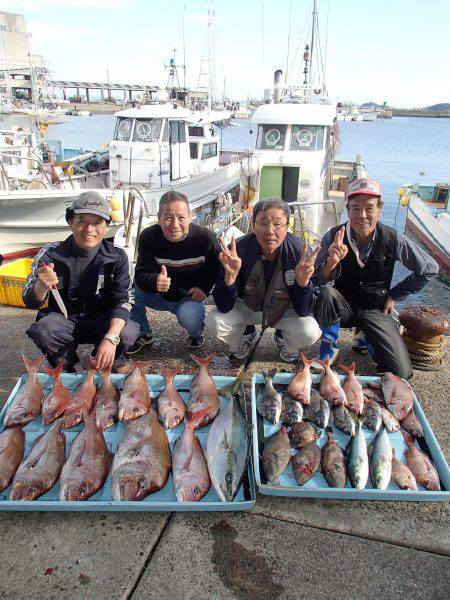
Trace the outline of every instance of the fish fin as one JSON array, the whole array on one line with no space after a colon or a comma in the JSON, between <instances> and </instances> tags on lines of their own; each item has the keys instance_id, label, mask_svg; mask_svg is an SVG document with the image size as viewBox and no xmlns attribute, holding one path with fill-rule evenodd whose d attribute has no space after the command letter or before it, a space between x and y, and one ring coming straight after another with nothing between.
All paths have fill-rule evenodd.
<instances>
[{"instance_id":1,"label":"fish fin","mask_svg":"<svg viewBox=\"0 0 450 600\"><path fill-rule=\"evenodd\" d=\"M231 449L230 448L228 441L226 429L224 429L224 434L222 447L227 450Z\"/></svg>"},{"instance_id":2,"label":"fish fin","mask_svg":"<svg viewBox=\"0 0 450 600\"><path fill-rule=\"evenodd\" d=\"M186 458L185 462L183 466L183 470L188 471L191 465L191 464L193 457L194 451L192 448L192 450L188 456ZM198 443L198 440L197 441Z\"/></svg>"},{"instance_id":3,"label":"fish fin","mask_svg":"<svg viewBox=\"0 0 450 600\"><path fill-rule=\"evenodd\" d=\"M408 447L411 449L414 447L414 437L409 435L402 429L401 428L401 433Z\"/></svg>"},{"instance_id":4,"label":"fish fin","mask_svg":"<svg viewBox=\"0 0 450 600\"><path fill-rule=\"evenodd\" d=\"M216 357L216 353L211 354L211 355L204 357L197 356L193 354L190 354L191 359L192 359L200 366L204 366L208 367L211 361Z\"/></svg>"},{"instance_id":5,"label":"fish fin","mask_svg":"<svg viewBox=\"0 0 450 600\"><path fill-rule=\"evenodd\" d=\"M60 357L62 358L58 361L57 367L53 368L46 366L44 367L46 372L54 381L59 378L60 374L61 374L64 362L64 357Z\"/></svg>"},{"instance_id":6,"label":"fish fin","mask_svg":"<svg viewBox=\"0 0 450 600\"><path fill-rule=\"evenodd\" d=\"M341 363L339 363L339 367L347 373L351 374L355 372L355 362L353 362L349 365L348 366Z\"/></svg>"},{"instance_id":7,"label":"fish fin","mask_svg":"<svg viewBox=\"0 0 450 600\"><path fill-rule=\"evenodd\" d=\"M371 388L375 390L382 390L382 388L381 384L373 382L367 382L367 387Z\"/></svg>"},{"instance_id":8,"label":"fish fin","mask_svg":"<svg viewBox=\"0 0 450 600\"><path fill-rule=\"evenodd\" d=\"M111 373L111 368L107 368L98 371L104 380L106 379L110 379Z\"/></svg>"},{"instance_id":9,"label":"fish fin","mask_svg":"<svg viewBox=\"0 0 450 600\"><path fill-rule=\"evenodd\" d=\"M35 359L31 359L27 357L23 353L22 357L28 373L30 374L35 373L40 369L44 360L44 356L42 355Z\"/></svg>"}]
</instances>

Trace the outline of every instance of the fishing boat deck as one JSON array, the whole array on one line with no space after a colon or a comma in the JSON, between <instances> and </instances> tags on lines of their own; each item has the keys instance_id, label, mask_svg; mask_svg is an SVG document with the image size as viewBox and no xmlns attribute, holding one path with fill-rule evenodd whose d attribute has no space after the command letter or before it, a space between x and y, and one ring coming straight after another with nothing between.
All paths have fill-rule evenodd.
<instances>
[{"instance_id":1,"label":"fishing boat deck","mask_svg":"<svg viewBox=\"0 0 450 600\"><path fill-rule=\"evenodd\" d=\"M3 597L30 598L169 599L182 598L246 599L307 598L396 598L400 596L441 599L447 598L450 548L449 503L411 503L320 500L278 498L258 495L254 510L246 513L185 513L0 513L3 549L0 571L0 592ZM35 355L35 348L24 332L35 316L35 312L1 306L2 334L0 344L0 400L3 405L17 378L24 373L21 353ZM448 417L449 359L441 372L415 372L411 383L447 459L450 455L450 424ZM195 367L186 348L184 334L172 316L160 313L153 326L157 342L153 348L138 356L139 364L149 373L160 372L162 366L180 366L180 372L192 372ZM280 361L270 331L265 333L245 381L247 391L253 373L265 368L291 369ZM237 368L227 360L225 345L206 336L201 354L218 353L212 371L218 375L233 375ZM375 369L369 358L351 353L349 332L344 332L341 341L341 361L355 360L359 374L374 375ZM311 347L306 354L313 357L318 347Z\"/></svg>"}]
</instances>

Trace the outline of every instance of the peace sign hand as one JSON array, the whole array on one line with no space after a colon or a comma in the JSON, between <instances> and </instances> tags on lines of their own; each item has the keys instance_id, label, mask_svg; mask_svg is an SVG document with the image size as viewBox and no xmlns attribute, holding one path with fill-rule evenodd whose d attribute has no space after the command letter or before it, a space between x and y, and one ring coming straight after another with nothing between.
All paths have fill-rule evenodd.
<instances>
[{"instance_id":1,"label":"peace sign hand","mask_svg":"<svg viewBox=\"0 0 450 600\"><path fill-rule=\"evenodd\" d=\"M320 250L320 246L313 250L313 252L308 256L307 244L304 244L300 258L300 259L295 269L296 283L301 287L305 287L308 285L311 278L314 272L315 266L314 268L315 260L317 255Z\"/></svg>"},{"instance_id":2,"label":"peace sign hand","mask_svg":"<svg viewBox=\"0 0 450 600\"><path fill-rule=\"evenodd\" d=\"M331 272L344 259L348 252L348 247L344 243L345 228L343 225L336 233L333 243L329 246L328 251L328 257L326 265L328 270Z\"/></svg>"},{"instance_id":3,"label":"peace sign hand","mask_svg":"<svg viewBox=\"0 0 450 600\"><path fill-rule=\"evenodd\" d=\"M219 260L224 268L225 272L224 280L226 285L230 286L234 284L242 264L242 259L238 256L236 248L236 241L233 235L229 249L227 246L225 240L221 237L219 240L222 250L218 256Z\"/></svg>"}]
</instances>

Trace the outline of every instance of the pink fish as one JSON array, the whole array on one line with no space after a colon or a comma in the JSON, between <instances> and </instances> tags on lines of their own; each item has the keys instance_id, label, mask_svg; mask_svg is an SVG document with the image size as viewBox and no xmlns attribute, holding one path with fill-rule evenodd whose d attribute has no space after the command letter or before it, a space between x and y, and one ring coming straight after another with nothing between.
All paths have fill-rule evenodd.
<instances>
[{"instance_id":1,"label":"pink fish","mask_svg":"<svg viewBox=\"0 0 450 600\"><path fill-rule=\"evenodd\" d=\"M387 407L394 416L401 422L411 411L413 407L413 395L409 386L405 380L387 371L381 378L381 384L384 398Z\"/></svg>"},{"instance_id":2,"label":"pink fish","mask_svg":"<svg viewBox=\"0 0 450 600\"><path fill-rule=\"evenodd\" d=\"M25 446L25 435L21 427L17 426L13 426L4 430L0 435L0 493L9 486L18 467L22 460Z\"/></svg>"},{"instance_id":3,"label":"pink fish","mask_svg":"<svg viewBox=\"0 0 450 600\"><path fill-rule=\"evenodd\" d=\"M196 423L196 428L203 427L215 419L220 410L220 402L217 390L209 371L209 364L215 356L215 354L203 358L192 354L190 356L200 367L191 384L189 401L188 402L188 409ZM208 409L203 415L202 419L197 422L196 413Z\"/></svg>"},{"instance_id":4,"label":"pink fish","mask_svg":"<svg viewBox=\"0 0 450 600\"><path fill-rule=\"evenodd\" d=\"M63 413L62 428L68 428L73 427L78 424L83 420L83 413L90 411L96 392L96 385L94 382L94 378L96 371L95 363L92 357L89 357L87 365L87 374L86 378L76 389L70 402Z\"/></svg>"},{"instance_id":5,"label":"pink fish","mask_svg":"<svg viewBox=\"0 0 450 600\"><path fill-rule=\"evenodd\" d=\"M294 377L288 385L287 391L291 398L306 405L310 404L312 380L310 365L315 361L307 359L303 353L301 353L302 363L303 361L303 367Z\"/></svg>"},{"instance_id":6,"label":"pink fish","mask_svg":"<svg viewBox=\"0 0 450 600\"><path fill-rule=\"evenodd\" d=\"M178 369L162 369L165 380L165 388L158 397L158 413L160 421L161 421L166 429L176 428L185 416L185 405L179 393L173 388L173 379L178 373Z\"/></svg>"},{"instance_id":7,"label":"pink fish","mask_svg":"<svg viewBox=\"0 0 450 600\"><path fill-rule=\"evenodd\" d=\"M43 383L37 380L37 373L45 357L41 356L34 360L28 358L24 355L22 355L28 374L26 382L18 391L12 402L8 408L4 420L4 425L7 427L14 425L24 425L35 419L40 414L43 395Z\"/></svg>"},{"instance_id":8,"label":"pink fish","mask_svg":"<svg viewBox=\"0 0 450 600\"><path fill-rule=\"evenodd\" d=\"M330 357L323 361L317 360L325 369L320 382L320 395L332 405L340 406L342 405L346 406L347 404L346 396L340 384L339 378L336 372L331 369L330 362Z\"/></svg>"},{"instance_id":9,"label":"pink fish","mask_svg":"<svg viewBox=\"0 0 450 600\"><path fill-rule=\"evenodd\" d=\"M44 399L42 405L42 420L45 425L49 424L61 415L67 407L71 401L71 395L69 389L61 383L60 376L62 370L64 361L64 357L62 357L57 366L53 369L45 367L47 373L53 380L54 384L52 389Z\"/></svg>"},{"instance_id":10,"label":"pink fish","mask_svg":"<svg viewBox=\"0 0 450 600\"><path fill-rule=\"evenodd\" d=\"M103 381L102 386L97 389L96 396L94 400L95 406L96 422L96 426L101 432L113 426L118 417L118 411L119 393L115 385L111 380L111 369L106 369L101 371L100 371Z\"/></svg>"},{"instance_id":11,"label":"pink fish","mask_svg":"<svg viewBox=\"0 0 450 600\"><path fill-rule=\"evenodd\" d=\"M137 366L133 370L125 379L119 401L119 420L132 420L148 413L151 407L151 398L149 393L145 376Z\"/></svg>"},{"instance_id":12,"label":"pink fish","mask_svg":"<svg viewBox=\"0 0 450 600\"><path fill-rule=\"evenodd\" d=\"M355 363L353 362L348 366L342 364L338 365L349 375L343 386L347 402L347 408L352 411L356 412L358 415L362 414L364 407L364 395L362 386L355 375Z\"/></svg>"},{"instance_id":13,"label":"pink fish","mask_svg":"<svg viewBox=\"0 0 450 600\"><path fill-rule=\"evenodd\" d=\"M416 438L422 438L424 435L423 427L415 414L413 410L401 421L401 427L407 432Z\"/></svg>"},{"instance_id":14,"label":"pink fish","mask_svg":"<svg viewBox=\"0 0 450 600\"><path fill-rule=\"evenodd\" d=\"M407 465L415 478L418 484L428 490L439 491L441 489L439 480L439 476L434 466L425 454L414 446L414 438L403 431L401 432L409 449L405 453Z\"/></svg>"}]
</instances>

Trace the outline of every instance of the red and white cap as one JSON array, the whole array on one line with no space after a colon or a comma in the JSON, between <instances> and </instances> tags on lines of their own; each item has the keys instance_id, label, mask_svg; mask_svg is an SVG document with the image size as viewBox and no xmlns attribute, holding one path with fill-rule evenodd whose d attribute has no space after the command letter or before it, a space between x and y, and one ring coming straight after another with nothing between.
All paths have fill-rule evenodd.
<instances>
[{"instance_id":1,"label":"red and white cap","mask_svg":"<svg viewBox=\"0 0 450 600\"><path fill-rule=\"evenodd\" d=\"M353 181L349 183L347 188L346 195L347 200L351 199L354 195L361 194L373 197L382 197L382 192L380 184L376 180L369 178L361 178Z\"/></svg>"}]
</instances>

